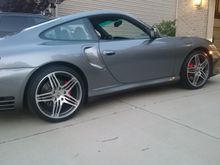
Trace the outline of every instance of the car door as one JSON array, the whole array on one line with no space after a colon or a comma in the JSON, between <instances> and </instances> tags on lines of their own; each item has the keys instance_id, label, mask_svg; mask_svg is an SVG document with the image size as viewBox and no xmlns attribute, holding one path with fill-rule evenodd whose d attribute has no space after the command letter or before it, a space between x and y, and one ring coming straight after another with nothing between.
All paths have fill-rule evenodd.
<instances>
[{"instance_id":1,"label":"car door","mask_svg":"<svg viewBox=\"0 0 220 165\"><path fill-rule=\"evenodd\" d=\"M131 18L117 15L113 15L109 16L105 16L92 18L91 21L100 39L99 43L99 47L101 55L105 64L114 77L119 81L123 83L131 83L156 79L168 77L173 75L174 58L171 50L172 46L168 43L163 41L159 39L152 40L149 35L145 28L143 28L144 25L137 21Z\"/></svg>"}]
</instances>

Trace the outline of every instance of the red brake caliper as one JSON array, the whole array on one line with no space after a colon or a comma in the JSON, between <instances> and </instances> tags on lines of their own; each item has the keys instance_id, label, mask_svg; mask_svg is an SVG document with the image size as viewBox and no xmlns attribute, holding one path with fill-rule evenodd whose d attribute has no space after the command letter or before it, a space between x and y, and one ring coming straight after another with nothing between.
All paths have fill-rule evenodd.
<instances>
[{"instance_id":1,"label":"red brake caliper","mask_svg":"<svg viewBox=\"0 0 220 165\"><path fill-rule=\"evenodd\" d=\"M72 91L73 90L69 91L68 95L69 94L71 96L73 96L72 93L73 95ZM66 80L64 80L64 85L68 83L68 81Z\"/></svg>"},{"instance_id":2,"label":"red brake caliper","mask_svg":"<svg viewBox=\"0 0 220 165\"><path fill-rule=\"evenodd\" d=\"M194 66L192 63L189 63L188 66L188 68L192 69Z\"/></svg>"},{"instance_id":3,"label":"red brake caliper","mask_svg":"<svg viewBox=\"0 0 220 165\"><path fill-rule=\"evenodd\" d=\"M191 69L195 66L194 65L193 63L189 63L188 66L189 69ZM188 73L188 76L192 76L192 73Z\"/></svg>"}]
</instances>

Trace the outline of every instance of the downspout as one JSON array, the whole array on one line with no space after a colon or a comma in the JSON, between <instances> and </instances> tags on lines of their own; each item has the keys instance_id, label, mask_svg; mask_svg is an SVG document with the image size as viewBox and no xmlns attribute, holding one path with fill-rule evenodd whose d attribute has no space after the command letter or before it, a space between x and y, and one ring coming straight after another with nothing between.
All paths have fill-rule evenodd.
<instances>
[{"instance_id":1,"label":"downspout","mask_svg":"<svg viewBox=\"0 0 220 165\"><path fill-rule=\"evenodd\" d=\"M178 26L177 28L178 15L179 4L179 0L176 0L176 19L175 17L176 25L176 32L177 34L177 30Z\"/></svg>"},{"instance_id":2,"label":"downspout","mask_svg":"<svg viewBox=\"0 0 220 165\"><path fill-rule=\"evenodd\" d=\"M178 12L179 4L179 0L176 0L176 21L178 18Z\"/></svg>"},{"instance_id":3,"label":"downspout","mask_svg":"<svg viewBox=\"0 0 220 165\"><path fill-rule=\"evenodd\" d=\"M213 38L214 26L214 21L215 15L214 17L215 11L215 7L216 3L215 5L216 1L214 0L209 0L208 3L208 14L207 18L208 16L207 20L208 18L207 22L207 26L206 37L209 41L213 42Z\"/></svg>"}]
</instances>

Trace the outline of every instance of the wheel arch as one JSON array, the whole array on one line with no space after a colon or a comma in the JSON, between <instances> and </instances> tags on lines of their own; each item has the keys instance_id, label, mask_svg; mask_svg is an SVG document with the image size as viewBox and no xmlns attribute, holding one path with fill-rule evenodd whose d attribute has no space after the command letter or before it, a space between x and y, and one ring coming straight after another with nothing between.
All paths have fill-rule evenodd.
<instances>
[{"instance_id":1,"label":"wheel arch","mask_svg":"<svg viewBox=\"0 0 220 165\"><path fill-rule=\"evenodd\" d=\"M85 94L86 94L85 98L85 101L87 101L88 97L88 81L84 73L80 68L73 64L66 62L52 62L41 66L34 71L28 79L24 89L23 98L24 98L23 101L23 105L26 106L27 90L29 84L31 79L33 78L35 74L44 68L57 65L60 65L69 67L75 70L81 77L85 86L85 91L86 89Z\"/></svg>"},{"instance_id":2,"label":"wheel arch","mask_svg":"<svg viewBox=\"0 0 220 165\"><path fill-rule=\"evenodd\" d=\"M184 65L188 57L194 52L198 51L202 51L206 53L208 55L211 66L210 73L212 71L213 63L212 57L213 56L209 55L209 51L208 48L204 47L197 47L193 49L187 54L187 55L182 63L181 68L179 72L179 73L181 76L181 72Z\"/></svg>"}]
</instances>

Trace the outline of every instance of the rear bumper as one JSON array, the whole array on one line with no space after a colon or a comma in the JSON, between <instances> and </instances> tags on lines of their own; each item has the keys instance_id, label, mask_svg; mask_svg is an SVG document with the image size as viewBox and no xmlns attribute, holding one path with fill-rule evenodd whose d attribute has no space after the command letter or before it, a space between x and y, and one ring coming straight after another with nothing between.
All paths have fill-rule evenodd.
<instances>
[{"instance_id":1,"label":"rear bumper","mask_svg":"<svg viewBox=\"0 0 220 165\"><path fill-rule=\"evenodd\" d=\"M32 71L33 71L33 68L20 68L16 69L0 69L0 111L5 110L14 110L22 108L23 103L23 99L25 87L29 77L30 76Z\"/></svg>"}]
</instances>

